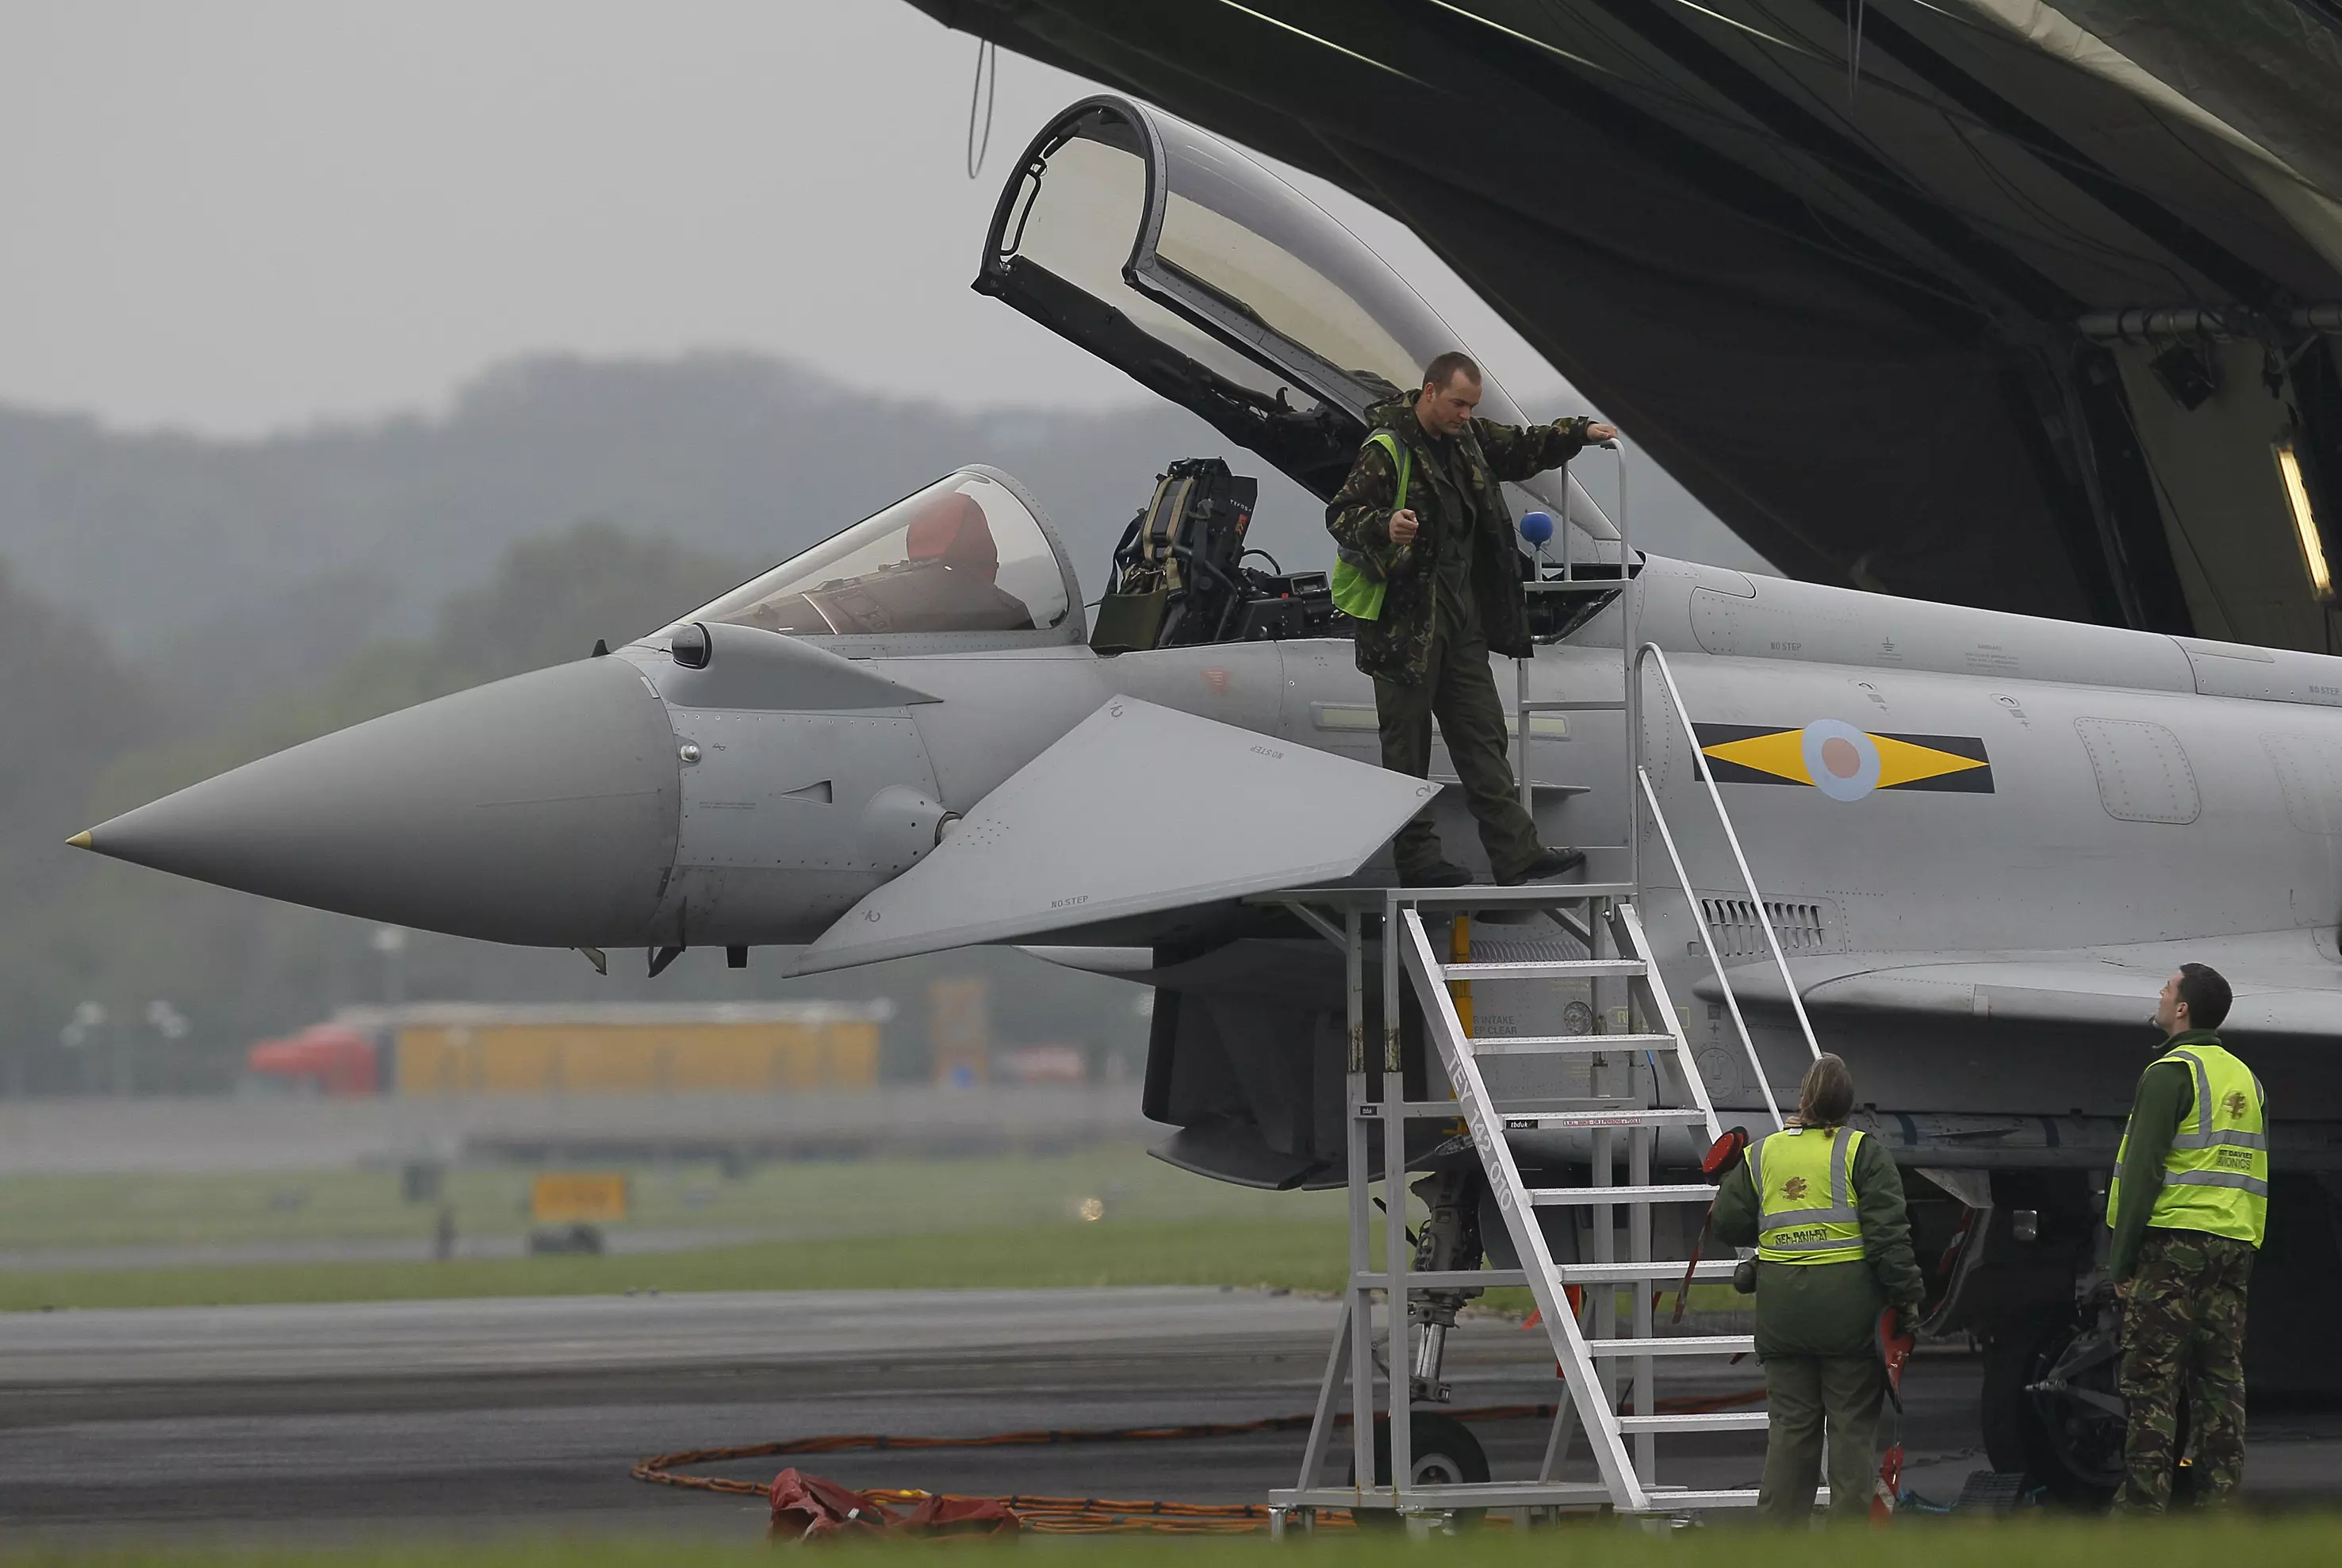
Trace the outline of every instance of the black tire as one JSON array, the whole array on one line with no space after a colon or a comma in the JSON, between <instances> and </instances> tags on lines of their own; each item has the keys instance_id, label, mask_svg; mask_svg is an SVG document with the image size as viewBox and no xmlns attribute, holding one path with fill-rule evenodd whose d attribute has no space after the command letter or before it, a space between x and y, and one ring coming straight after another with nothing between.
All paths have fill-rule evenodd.
<instances>
[{"instance_id":1,"label":"black tire","mask_svg":"<svg viewBox=\"0 0 2342 1568\"><path fill-rule=\"evenodd\" d=\"M2123 1420L2105 1409L2057 1393L2035 1391L2086 1331L2070 1313L2060 1313L2023 1322L1996 1337L1987 1351L1984 1372L1983 1422L1987 1455L1996 1471L2023 1471L2029 1485L2042 1487L2051 1500L2067 1507L2097 1511L2110 1503L2122 1478ZM2071 1378L2074 1386L2095 1394L2116 1395L2115 1360L2098 1354Z\"/></svg>"},{"instance_id":2,"label":"black tire","mask_svg":"<svg viewBox=\"0 0 2342 1568\"><path fill-rule=\"evenodd\" d=\"M1491 1478L1484 1449L1467 1425L1451 1416L1430 1411L1413 1411L1410 1415L1413 1484L1483 1483ZM1376 1417L1374 1429L1375 1484L1390 1485L1391 1451L1387 1417ZM1397 1528L1400 1517L1390 1509L1360 1509L1356 1519L1361 1529ZM1485 1516L1485 1509L1457 1510L1455 1518L1458 1524L1475 1523ZM1349 1468L1349 1483L1356 1485L1355 1459Z\"/></svg>"}]
</instances>

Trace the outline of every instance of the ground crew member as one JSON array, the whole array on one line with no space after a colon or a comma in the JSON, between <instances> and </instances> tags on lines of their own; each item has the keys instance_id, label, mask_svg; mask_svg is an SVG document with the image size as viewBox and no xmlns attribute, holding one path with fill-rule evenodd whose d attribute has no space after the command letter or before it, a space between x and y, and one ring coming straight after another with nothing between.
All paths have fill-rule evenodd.
<instances>
[{"instance_id":1,"label":"ground crew member","mask_svg":"<svg viewBox=\"0 0 2342 1568\"><path fill-rule=\"evenodd\" d=\"M1902 1186L1891 1155L1878 1141L1844 1124L1854 1103L1854 1081L1841 1058L1825 1053L1807 1070L1800 1086L1798 1112L1791 1126L1756 1144L1719 1187L1714 1232L1726 1244L1758 1248L1755 1347L1765 1370L1769 1423L1757 1514L1769 1523L1795 1524L1810 1519L1821 1473L1826 1428L1833 1519L1865 1520L1873 1498L1877 1422L1887 1384L1877 1338L1882 1308L1892 1303L1911 1324L1924 1298L1924 1283L1913 1256Z\"/></svg>"},{"instance_id":2,"label":"ground crew member","mask_svg":"<svg viewBox=\"0 0 2342 1568\"><path fill-rule=\"evenodd\" d=\"M2154 1020L2166 1035L2161 1055L2141 1074L2107 1199L2111 1273L2123 1304L2119 1388L2127 1403L2126 1474L2117 1504L2133 1512L2161 1513L2168 1506L2174 1476L2177 1403L2184 1388L2198 1458L2195 1470L2199 1502L2226 1502L2240 1484L2244 1459L2245 1390L2242 1360L2249 1272L2265 1232L2268 1171L2264 1094L2256 1077L2212 1033L2229 1013L2231 987L2215 970L2191 962L2167 979Z\"/></svg>"},{"instance_id":3,"label":"ground crew member","mask_svg":"<svg viewBox=\"0 0 2342 1568\"><path fill-rule=\"evenodd\" d=\"M1526 658L1535 652L1525 619L1517 545L1498 482L1523 480L1565 463L1588 444L1615 438L1615 428L1581 417L1524 429L1474 417L1483 390L1479 367L1459 352L1433 359L1418 392L1394 397L1368 410L1370 434L1326 514L1344 565L1378 588L1371 617L1356 620L1356 667L1374 678L1384 767L1420 778L1428 775L1435 715L1457 772L1497 882L1509 885L1558 875L1584 861L1582 852L1545 847L1519 799L1508 756L1506 716L1488 663L1490 653ZM1427 807L1398 833L1394 847L1401 883L1410 886L1462 886L1471 881L1468 870L1445 859Z\"/></svg>"}]
</instances>

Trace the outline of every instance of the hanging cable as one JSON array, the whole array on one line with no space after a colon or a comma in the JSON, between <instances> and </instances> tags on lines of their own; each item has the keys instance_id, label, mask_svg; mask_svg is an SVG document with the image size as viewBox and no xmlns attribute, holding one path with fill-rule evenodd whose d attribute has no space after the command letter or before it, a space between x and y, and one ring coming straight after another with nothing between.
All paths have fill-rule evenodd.
<instances>
[{"instance_id":1,"label":"hanging cable","mask_svg":"<svg viewBox=\"0 0 2342 1568\"><path fill-rule=\"evenodd\" d=\"M966 168L970 181L978 178L988 150L996 95L997 59L996 45L989 40L979 38L968 115ZM982 121L979 136L978 101L982 101Z\"/></svg>"},{"instance_id":2,"label":"hanging cable","mask_svg":"<svg viewBox=\"0 0 2342 1568\"><path fill-rule=\"evenodd\" d=\"M1848 32L1847 55L1848 105L1854 103L1860 78L1860 66L1863 41L1864 0L1848 0Z\"/></svg>"}]
</instances>

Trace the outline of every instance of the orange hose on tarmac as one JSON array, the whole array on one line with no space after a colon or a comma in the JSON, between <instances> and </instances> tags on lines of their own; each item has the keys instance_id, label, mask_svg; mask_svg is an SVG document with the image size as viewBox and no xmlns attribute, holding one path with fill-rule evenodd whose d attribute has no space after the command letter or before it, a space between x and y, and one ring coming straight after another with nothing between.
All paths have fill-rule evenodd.
<instances>
[{"instance_id":1,"label":"orange hose on tarmac","mask_svg":"<svg viewBox=\"0 0 2342 1568\"><path fill-rule=\"evenodd\" d=\"M1192 1440L1308 1429L1315 1417L1306 1413L1241 1422L1108 1429L1036 1429L966 1437L902 1436L874 1433L822 1435L746 1445L686 1450L645 1458L631 1468L633 1478L647 1483L732 1495L766 1495L766 1483L686 1473L684 1467L746 1459L852 1452ZM1010 1508L1026 1530L1055 1533L1248 1533L1267 1528L1270 1510L1261 1504L1216 1504L1012 1494L986 1499ZM1486 1405L1444 1413L1461 1421L1544 1420L1557 1414L1557 1404ZM1719 1409L1763 1398L1761 1387L1713 1397L1665 1399L1655 1402L1661 1412L1682 1413ZM869 1489L864 1495L888 1506L917 1504L934 1494L916 1490ZM1346 1526L1354 1523L1346 1510L1320 1510L1318 1525ZM1351 1425L1349 1415L1336 1416L1336 1426Z\"/></svg>"}]
</instances>

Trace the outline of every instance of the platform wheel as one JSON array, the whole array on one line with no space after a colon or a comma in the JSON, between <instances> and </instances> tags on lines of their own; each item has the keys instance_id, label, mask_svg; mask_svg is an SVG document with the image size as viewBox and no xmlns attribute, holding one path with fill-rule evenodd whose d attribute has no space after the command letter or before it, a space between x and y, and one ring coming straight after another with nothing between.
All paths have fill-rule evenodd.
<instances>
[{"instance_id":1,"label":"platform wheel","mask_svg":"<svg viewBox=\"0 0 2342 1568\"><path fill-rule=\"evenodd\" d=\"M1491 1478L1484 1449L1467 1425L1451 1416L1431 1411L1411 1412L1411 1486L1485 1483ZM1390 1485L1391 1451L1387 1417L1377 1416L1374 1429L1375 1485ZM1401 1516L1391 1509L1359 1509L1356 1515L1360 1529L1398 1529L1404 1524ZM1486 1509L1456 1510L1452 1519L1458 1528L1476 1524L1485 1516ZM1350 1484L1357 1484L1354 1460L1349 1473Z\"/></svg>"}]
</instances>

